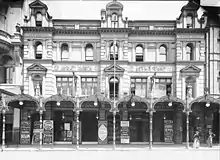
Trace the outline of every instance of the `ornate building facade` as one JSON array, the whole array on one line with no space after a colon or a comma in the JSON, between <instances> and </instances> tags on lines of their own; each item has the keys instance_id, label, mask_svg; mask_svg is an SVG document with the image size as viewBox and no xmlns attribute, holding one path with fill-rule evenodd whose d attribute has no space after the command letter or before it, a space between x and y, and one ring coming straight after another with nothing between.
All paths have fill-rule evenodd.
<instances>
[{"instance_id":1,"label":"ornate building facade","mask_svg":"<svg viewBox=\"0 0 220 160\"><path fill-rule=\"evenodd\" d=\"M17 95L17 102L9 98L8 105L19 109L13 120L20 122L17 126L21 133L22 124L29 121L30 129L30 136L28 141L22 140L20 132L13 136L15 141L29 144L34 139L35 121L39 121L39 113L35 110L39 104L34 97L43 97L44 112L42 119L52 124L51 143L75 143L77 139L76 121L79 124L79 139L81 143L112 143L115 137L116 143L147 143L152 142L182 143L192 139L195 130L200 130L202 137L202 141L205 142L207 130L212 129L216 134L215 142L219 143L219 102L218 98L219 90L218 78L219 44L219 17L214 13L209 13L208 8L200 15L201 6L191 0L181 9L181 13L177 19L172 21L133 21L123 17L123 4L115 0L107 4L105 9L101 10L100 20L75 20L55 19L49 14L47 5L38 0L28 4L30 11L29 15L25 16L24 22L21 28L23 35L23 48L22 52L23 64L23 89L21 95ZM80 107L80 114L76 115L72 111ZM115 116L110 110L114 107L118 108ZM186 113L190 112L188 121ZM153 114L149 113L152 108ZM116 119L115 124L113 115Z\"/></svg>"}]
</instances>

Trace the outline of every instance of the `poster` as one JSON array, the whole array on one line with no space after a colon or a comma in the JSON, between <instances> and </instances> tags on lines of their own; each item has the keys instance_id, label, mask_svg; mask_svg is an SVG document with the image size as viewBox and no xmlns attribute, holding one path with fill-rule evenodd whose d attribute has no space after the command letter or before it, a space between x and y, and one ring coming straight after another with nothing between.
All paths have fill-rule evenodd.
<instances>
[{"instance_id":1,"label":"poster","mask_svg":"<svg viewBox=\"0 0 220 160\"><path fill-rule=\"evenodd\" d=\"M32 139L32 144L39 144L40 142L40 134L42 131L40 128L40 121L35 121L34 124L33 134Z\"/></svg>"},{"instance_id":2,"label":"poster","mask_svg":"<svg viewBox=\"0 0 220 160\"><path fill-rule=\"evenodd\" d=\"M64 123L64 130L69 131L70 131L70 123Z\"/></svg>"},{"instance_id":3,"label":"poster","mask_svg":"<svg viewBox=\"0 0 220 160\"><path fill-rule=\"evenodd\" d=\"M171 120L164 120L164 142L171 143L173 142L173 121Z\"/></svg>"},{"instance_id":4,"label":"poster","mask_svg":"<svg viewBox=\"0 0 220 160\"><path fill-rule=\"evenodd\" d=\"M31 139L30 135L31 129L31 125L30 121L26 120L22 120L21 122L21 126L20 131L21 129L20 134L20 144L30 144L31 142L30 143Z\"/></svg>"},{"instance_id":5,"label":"poster","mask_svg":"<svg viewBox=\"0 0 220 160\"><path fill-rule=\"evenodd\" d=\"M121 144L129 144L130 142L129 127L129 121L121 121Z\"/></svg>"},{"instance_id":6,"label":"poster","mask_svg":"<svg viewBox=\"0 0 220 160\"><path fill-rule=\"evenodd\" d=\"M107 121L99 121L98 124L98 143L101 144L107 144L107 138L108 134L107 127Z\"/></svg>"},{"instance_id":7,"label":"poster","mask_svg":"<svg viewBox=\"0 0 220 160\"><path fill-rule=\"evenodd\" d=\"M46 144L52 144L53 142L53 120L44 120L43 123L43 143Z\"/></svg>"}]
</instances>

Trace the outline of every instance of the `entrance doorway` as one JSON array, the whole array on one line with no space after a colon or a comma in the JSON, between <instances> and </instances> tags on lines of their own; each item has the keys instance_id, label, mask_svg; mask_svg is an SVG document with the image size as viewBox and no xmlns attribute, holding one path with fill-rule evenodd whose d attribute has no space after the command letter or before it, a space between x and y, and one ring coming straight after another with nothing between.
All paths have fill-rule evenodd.
<instances>
[{"instance_id":1,"label":"entrance doorway","mask_svg":"<svg viewBox=\"0 0 220 160\"><path fill-rule=\"evenodd\" d=\"M172 111L156 111L156 112L153 117L153 141L156 142L166 142L170 143L174 142L173 137L174 124L173 126L174 118L174 112Z\"/></svg>"},{"instance_id":2,"label":"entrance doorway","mask_svg":"<svg viewBox=\"0 0 220 160\"><path fill-rule=\"evenodd\" d=\"M59 142L67 142L71 143L72 141L72 134L73 112L68 110L56 110L53 112L54 128L54 141Z\"/></svg>"},{"instance_id":3,"label":"entrance doorway","mask_svg":"<svg viewBox=\"0 0 220 160\"><path fill-rule=\"evenodd\" d=\"M97 117L97 111L84 111L82 112L81 112L80 116L80 120L82 124L82 142L98 142L98 121L96 117Z\"/></svg>"},{"instance_id":4,"label":"entrance doorway","mask_svg":"<svg viewBox=\"0 0 220 160\"><path fill-rule=\"evenodd\" d=\"M116 78L112 77L109 82L109 86L110 98L114 98L114 82L115 84L115 97L118 98L119 88L119 80Z\"/></svg>"},{"instance_id":5,"label":"entrance doorway","mask_svg":"<svg viewBox=\"0 0 220 160\"><path fill-rule=\"evenodd\" d=\"M146 112L131 112L129 113L130 127L130 142L133 143L141 143L149 141L149 125L148 116L146 116Z\"/></svg>"}]
</instances>

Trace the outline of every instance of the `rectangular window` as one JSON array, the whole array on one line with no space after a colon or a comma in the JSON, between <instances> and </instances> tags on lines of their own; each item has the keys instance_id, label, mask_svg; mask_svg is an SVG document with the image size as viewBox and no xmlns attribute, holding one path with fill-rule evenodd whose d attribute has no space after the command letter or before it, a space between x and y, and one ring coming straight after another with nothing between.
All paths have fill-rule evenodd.
<instances>
[{"instance_id":1,"label":"rectangular window","mask_svg":"<svg viewBox=\"0 0 220 160\"><path fill-rule=\"evenodd\" d=\"M94 95L97 91L98 84L98 80L97 77L82 77L81 80L81 85L82 95Z\"/></svg>"},{"instance_id":2,"label":"rectangular window","mask_svg":"<svg viewBox=\"0 0 220 160\"><path fill-rule=\"evenodd\" d=\"M135 90L135 95L142 97L146 97L147 91L147 78L131 78L131 88L133 88L134 86Z\"/></svg>"},{"instance_id":3,"label":"rectangular window","mask_svg":"<svg viewBox=\"0 0 220 160\"><path fill-rule=\"evenodd\" d=\"M73 83L73 78L71 77L56 77L56 83L57 89L59 88L61 89L61 93L65 95L71 96L72 95Z\"/></svg>"},{"instance_id":4,"label":"rectangular window","mask_svg":"<svg viewBox=\"0 0 220 160\"><path fill-rule=\"evenodd\" d=\"M172 83L172 78L156 78L155 80L155 84L153 92L154 93L154 97L157 98L161 97L166 95L166 84L168 84Z\"/></svg>"}]
</instances>

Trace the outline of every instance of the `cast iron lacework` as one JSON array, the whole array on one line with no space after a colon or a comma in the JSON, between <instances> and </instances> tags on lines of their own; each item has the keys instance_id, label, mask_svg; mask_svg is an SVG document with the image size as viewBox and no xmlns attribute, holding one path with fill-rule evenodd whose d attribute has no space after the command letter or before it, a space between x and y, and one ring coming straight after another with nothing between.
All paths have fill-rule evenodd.
<instances>
[{"instance_id":1,"label":"cast iron lacework","mask_svg":"<svg viewBox=\"0 0 220 160\"><path fill-rule=\"evenodd\" d=\"M83 101L80 102L80 106L83 108L88 108L86 107L92 108L90 107L95 108L96 108L96 106L94 106L94 102L98 102L97 103L97 108L101 108L103 103L106 104L103 106L107 109L108 107L110 110L112 102L107 98L100 94L94 94L96 95L92 95L87 97L81 100Z\"/></svg>"},{"instance_id":2,"label":"cast iron lacework","mask_svg":"<svg viewBox=\"0 0 220 160\"><path fill-rule=\"evenodd\" d=\"M201 96L191 101L189 105L189 108L191 108L191 106L195 103L200 103L204 102L204 103L208 102L216 104L219 104L220 106L220 100L210 96L211 95L205 95Z\"/></svg>"},{"instance_id":3,"label":"cast iron lacework","mask_svg":"<svg viewBox=\"0 0 220 160\"><path fill-rule=\"evenodd\" d=\"M22 93L14 96L6 97L6 104L8 105L10 103L17 101L24 101L35 102L36 106L38 106L38 100L35 98L27 94Z\"/></svg>"},{"instance_id":4,"label":"cast iron lacework","mask_svg":"<svg viewBox=\"0 0 220 160\"><path fill-rule=\"evenodd\" d=\"M145 104L146 105L140 105L145 107L142 108L149 108L150 105L148 101L145 99L139 96L133 95L129 95L127 96L126 96L121 99L117 102L117 107L118 105L120 109L121 107L119 106L123 106L123 103L127 103L131 102L132 104L132 102ZM136 106L138 105L135 105L134 108L138 108Z\"/></svg>"},{"instance_id":5,"label":"cast iron lacework","mask_svg":"<svg viewBox=\"0 0 220 160\"><path fill-rule=\"evenodd\" d=\"M169 96L164 96L155 100L153 103L153 107L154 106L158 103L166 102L170 103L168 102L174 102L179 103L183 105L184 108L185 106L185 102L179 98L175 97L171 95Z\"/></svg>"},{"instance_id":6,"label":"cast iron lacework","mask_svg":"<svg viewBox=\"0 0 220 160\"><path fill-rule=\"evenodd\" d=\"M69 102L71 102L75 107L76 103L72 98L72 97L64 95L59 93L60 94L53 95L45 99L44 98L43 104L46 104L48 102L54 102L52 101L59 102L66 102L64 101Z\"/></svg>"}]
</instances>

